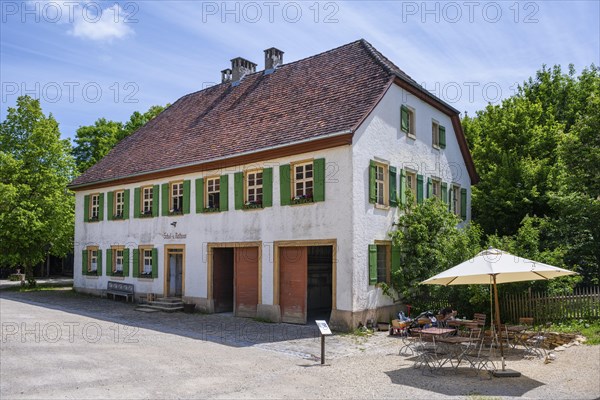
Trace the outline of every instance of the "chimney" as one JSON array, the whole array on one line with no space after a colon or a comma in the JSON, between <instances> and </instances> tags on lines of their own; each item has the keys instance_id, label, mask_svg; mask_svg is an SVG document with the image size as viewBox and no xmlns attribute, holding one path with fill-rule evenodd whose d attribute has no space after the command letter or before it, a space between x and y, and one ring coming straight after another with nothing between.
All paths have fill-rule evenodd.
<instances>
[{"instance_id":1,"label":"chimney","mask_svg":"<svg viewBox=\"0 0 600 400\"><path fill-rule=\"evenodd\" d=\"M232 70L229 68L228 68L221 71L222 79L222 83L226 83L231 81L232 79Z\"/></svg>"},{"instance_id":2,"label":"chimney","mask_svg":"<svg viewBox=\"0 0 600 400\"><path fill-rule=\"evenodd\" d=\"M283 56L284 52L273 47L268 49L264 50L265 56L265 70L270 70L275 69L283 63Z\"/></svg>"},{"instance_id":3,"label":"chimney","mask_svg":"<svg viewBox=\"0 0 600 400\"><path fill-rule=\"evenodd\" d=\"M252 62L240 57L231 60L232 66L232 81L237 82L241 80L245 75L256 72L256 68L257 64L253 63Z\"/></svg>"}]
</instances>

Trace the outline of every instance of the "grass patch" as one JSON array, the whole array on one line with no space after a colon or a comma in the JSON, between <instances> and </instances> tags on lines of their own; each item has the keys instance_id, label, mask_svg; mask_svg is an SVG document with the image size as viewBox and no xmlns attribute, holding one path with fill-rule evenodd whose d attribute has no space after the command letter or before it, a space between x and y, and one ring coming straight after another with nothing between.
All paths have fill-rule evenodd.
<instances>
[{"instance_id":1,"label":"grass patch","mask_svg":"<svg viewBox=\"0 0 600 400\"><path fill-rule=\"evenodd\" d=\"M62 284L59 285L55 284L38 284L32 287L26 284L23 286L15 286L9 287L2 289L3 291L24 292L52 291L61 290L61 291L68 290L72 290L72 286L66 286Z\"/></svg>"},{"instance_id":2,"label":"grass patch","mask_svg":"<svg viewBox=\"0 0 600 400\"><path fill-rule=\"evenodd\" d=\"M574 320L557 323L552 324L549 330L561 333L575 333L580 334L586 337L585 345L595 345L600 344L600 320L584 320L580 319L578 320Z\"/></svg>"},{"instance_id":3,"label":"grass patch","mask_svg":"<svg viewBox=\"0 0 600 400\"><path fill-rule=\"evenodd\" d=\"M251 319L257 322L264 323L274 323L274 322L268 319L260 317L255 317Z\"/></svg>"}]
</instances>

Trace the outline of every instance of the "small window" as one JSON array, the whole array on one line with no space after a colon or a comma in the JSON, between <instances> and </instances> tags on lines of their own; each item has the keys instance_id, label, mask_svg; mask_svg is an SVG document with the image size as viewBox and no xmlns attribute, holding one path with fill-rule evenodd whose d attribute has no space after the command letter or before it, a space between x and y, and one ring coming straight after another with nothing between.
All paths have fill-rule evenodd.
<instances>
[{"instance_id":1,"label":"small window","mask_svg":"<svg viewBox=\"0 0 600 400\"><path fill-rule=\"evenodd\" d=\"M175 182L170 184L170 194L171 192L170 201L170 213L178 214L183 212L183 182Z\"/></svg>"},{"instance_id":2,"label":"small window","mask_svg":"<svg viewBox=\"0 0 600 400\"><path fill-rule=\"evenodd\" d=\"M295 164L293 166L293 186L294 200L309 199L313 199L313 165L312 161L307 163Z\"/></svg>"},{"instance_id":3,"label":"small window","mask_svg":"<svg viewBox=\"0 0 600 400\"><path fill-rule=\"evenodd\" d=\"M245 202L247 206L252 205L262 205L263 195L263 174L262 170L260 171L252 171L246 173L246 197Z\"/></svg>"},{"instance_id":4,"label":"small window","mask_svg":"<svg viewBox=\"0 0 600 400\"><path fill-rule=\"evenodd\" d=\"M124 202L125 192L123 191L116 191L114 194L114 213L115 211L114 217L118 219L119 218L123 218L123 214L125 201Z\"/></svg>"},{"instance_id":5,"label":"small window","mask_svg":"<svg viewBox=\"0 0 600 400\"><path fill-rule=\"evenodd\" d=\"M140 248L140 276L145 277L152 276L152 248Z\"/></svg>"},{"instance_id":6,"label":"small window","mask_svg":"<svg viewBox=\"0 0 600 400\"><path fill-rule=\"evenodd\" d=\"M96 221L99 219L100 199L100 195L98 194L92 194L90 197L90 211L89 209L90 220Z\"/></svg>"},{"instance_id":7,"label":"small window","mask_svg":"<svg viewBox=\"0 0 600 400\"><path fill-rule=\"evenodd\" d=\"M96 249L98 248L88 249L88 272L97 272L98 270L98 251L100 250Z\"/></svg>"},{"instance_id":8,"label":"small window","mask_svg":"<svg viewBox=\"0 0 600 400\"><path fill-rule=\"evenodd\" d=\"M113 248L112 250L113 264L112 262L113 268L113 273L118 275L123 273L124 257L124 249L122 248Z\"/></svg>"},{"instance_id":9,"label":"small window","mask_svg":"<svg viewBox=\"0 0 600 400\"><path fill-rule=\"evenodd\" d=\"M435 149L440 147L440 134L439 123L433 119L432 124L432 145Z\"/></svg>"},{"instance_id":10,"label":"small window","mask_svg":"<svg viewBox=\"0 0 600 400\"><path fill-rule=\"evenodd\" d=\"M415 111L413 108L403 105L401 108L401 130L406 133L409 137L414 138L416 137L416 120Z\"/></svg>"},{"instance_id":11,"label":"small window","mask_svg":"<svg viewBox=\"0 0 600 400\"><path fill-rule=\"evenodd\" d=\"M416 203L417 199L417 174L413 172L407 171L406 172L406 186L408 190L412 193L413 197L413 202Z\"/></svg>"},{"instance_id":12,"label":"small window","mask_svg":"<svg viewBox=\"0 0 600 400\"><path fill-rule=\"evenodd\" d=\"M453 184L452 189L452 205L451 203L452 210L455 214L460 216L461 215L460 202L460 187Z\"/></svg>"},{"instance_id":13,"label":"small window","mask_svg":"<svg viewBox=\"0 0 600 400\"><path fill-rule=\"evenodd\" d=\"M388 175L388 166L384 164L377 163L375 169L376 167L375 182L376 200L376 204L383 205L388 205L388 196L386 196L387 181Z\"/></svg>"},{"instance_id":14,"label":"small window","mask_svg":"<svg viewBox=\"0 0 600 400\"><path fill-rule=\"evenodd\" d=\"M219 176L214 178L206 178L206 202L207 208L212 209L219 209L220 203L220 180Z\"/></svg>"},{"instance_id":15,"label":"small window","mask_svg":"<svg viewBox=\"0 0 600 400\"><path fill-rule=\"evenodd\" d=\"M142 214L147 215L152 215L153 201L153 187L151 186L147 186L142 189Z\"/></svg>"},{"instance_id":16,"label":"small window","mask_svg":"<svg viewBox=\"0 0 600 400\"><path fill-rule=\"evenodd\" d=\"M377 245L377 282L386 282L387 284L388 278L387 280L388 272L389 261L388 252L388 245Z\"/></svg>"},{"instance_id":17,"label":"small window","mask_svg":"<svg viewBox=\"0 0 600 400\"><path fill-rule=\"evenodd\" d=\"M442 198L441 187L441 181L438 179L432 179L432 193L433 197L436 197L440 199Z\"/></svg>"}]
</instances>

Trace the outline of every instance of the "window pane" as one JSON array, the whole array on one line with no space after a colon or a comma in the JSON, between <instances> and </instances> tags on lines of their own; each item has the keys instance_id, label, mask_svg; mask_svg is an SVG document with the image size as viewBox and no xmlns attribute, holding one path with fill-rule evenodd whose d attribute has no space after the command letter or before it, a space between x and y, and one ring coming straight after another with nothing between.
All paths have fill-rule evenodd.
<instances>
[{"instance_id":1,"label":"window pane","mask_svg":"<svg viewBox=\"0 0 600 400\"><path fill-rule=\"evenodd\" d=\"M385 245L377 245L377 278L378 282L386 282L387 276L387 253Z\"/></svg>"}]
</instances>

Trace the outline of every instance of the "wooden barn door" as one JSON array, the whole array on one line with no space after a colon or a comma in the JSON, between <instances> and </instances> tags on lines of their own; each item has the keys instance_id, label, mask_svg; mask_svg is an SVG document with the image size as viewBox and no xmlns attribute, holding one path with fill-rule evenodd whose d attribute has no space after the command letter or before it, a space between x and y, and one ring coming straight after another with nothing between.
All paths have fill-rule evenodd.
<instances>
[{"instance_id":1,"label":"wooden barn door","mask_svg":"<svg viewBox=\"0 0 600 400\"><path fill-rule=\"evenodd\" d=\"M235 250L235 305L235 315L242 317L256 317L257 305L259 300L258 285L259 274L258 267L258 262L259 252L257 247L237 247Z\"/></svg>"},{"instance_id":2,"label":"wooden barn door","mask_svg":"<svg viewBox=\"0 0 600 400\"><path fill-rule=\"evenodd\" d=\"M306 324L307 318L307 247L279 247L280 288L279 289L280 297L279 301L281 310L282 322Z\"/></svg>"}]
</instances>

